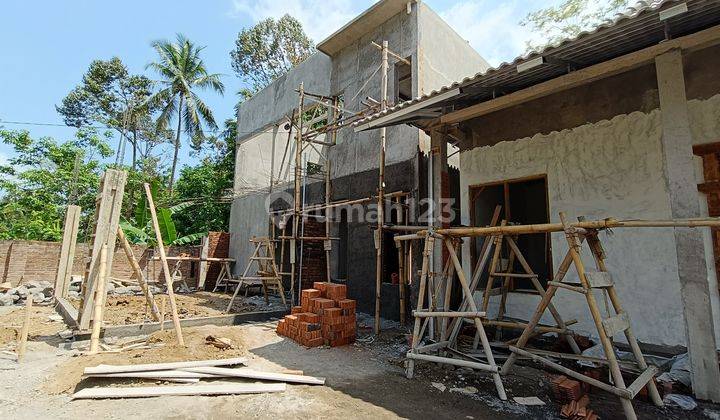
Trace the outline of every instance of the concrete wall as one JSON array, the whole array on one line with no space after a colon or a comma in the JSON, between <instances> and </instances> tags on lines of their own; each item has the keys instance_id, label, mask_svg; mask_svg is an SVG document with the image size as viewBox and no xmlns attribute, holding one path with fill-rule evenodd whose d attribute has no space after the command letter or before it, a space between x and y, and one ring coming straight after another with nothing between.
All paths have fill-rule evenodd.
<instances>
[{"instance_id":1,"label":"concrete wall","mask_svg":"<svg viewBox=\"0 0 720 420\"><path fill-rule=\"evenodd\" d=\"M252 135L261 130L265 130L269 125L277 123L298 106L298 96L295 90L299 87L300 82L304 83L305 90L318 94L329 95L330 58L324 54L318 52L311 56L284 75L240 105L237 116L238 120L239 141Z\"/></svg>"},{"instance_id":2,"label":"concrete wall","mask_svg":"<svg viewBox=\"0 0 720 420\"><path fill-rule=\"evenodd\" d=\"M657 106L654 72L651 68L640 68L632 72L476 119L466 126L474 131L473 142L460 154L462 222L470 225L468 190L472 185L536 175L547 175L549 205L551 221L558 221L558 211L564 211L572 218L583 215L589 218L668 218L670 214L668 193L663 173L661 139L661 114ZM608 255L607 262L639 340L669 346L685 344L684 323L673 231L669 229L617 229L612 235L600 234ZM706 50L686 56L686 77L691 125L695 144L720 141L720 86L707 76L719 52ZM560 290L554 302L565 319L576 318L580 321L576 329L587 333L594 330L584 299L568 291ZM539 301L536 295L513 293L508 300L508 315L528 319ZM567 250L565 237L554 233L552 241L553 264L556 269ZM720 302L716 280L710 275L711 300L717 317ZM469 247L464 247L464 260L469 261ZM592 260L585 254L585 262L594 268ZM512 121L525 121L513 126ZM624 89L610 89L616 85Z\"/></svg>"},{"instance_id":3,"label":"concrete wall","mask_svg":"<svg viewBox=\"0 0 720 420\"><path fill-rule=\"evenodd\" d=\"M359 102L368 96L378 101L381 97L381 78L379 72L374 73L381 62L381 53L371 42L379 43L386 39L390 49L403 57L409 57L413 64L417 59L417 15L418 3L412 5L412 13L400 12L372 31L346 47L333 57L331 89L333 94L343 94L346 108L357 111L364 107ZM350 129L339 131L337 140L338 144L331 151L330 158L333 163L332 177L335 178L379 167L379 130L357 133ZM390 165L413 158L416 153L419 135L418 130L407 125L387 128L387 141L386 164ZM388 93L391 103L394 102L394 61L391 57L388 78ZM418 72L413 68L413 96L417 93ZM358 92L367 81L367 84L362 92Z\"/></svg>"},{"instance_id":4,"label":"concrete wall","mask_svg":"<svg viewBox=\"0 0 720 420\"><path fill-rule=\"evenodd\" d=\"M242 274L254 249L250 246L249 241L253 236L268 236L269 232L269 218L265 200L268 195L268 192L255 192L234 198L231 207L229 257L234 258L236 262L233 269L234 274L238 275Z\"/></svg>"},{"instance_id":5,"label":"concrete wall","mask_svg":"<svg viewBox=\"0 0 720 420\"><path fill-rule=\"evenodd\" d=\"M474 149L461 154L461 200L465 222L469 224L468 187L477 184L543 174L547 174L548 196L551 221L558 221L558 211L564 211L572 218L583 215L589 218L669 218L669 202L662 170L659 110L648 114L639 112L618 116L610 120L562 131ZM673 235L671 230L657 229L632 230L619 228L611 237L604 233L600 237L608 254L607 263L615 278L617 287L633 322L639 340L666 345L675 345L684 343L683 316L677 272ZM580 322L575 328L580 331L591 332L593 327L585 301L574 293L560 289L554 302L565 319L577 318ZM528 319L539 301L538 296L513 293L508 301L508 315ZM557 267L568 248L565 239L560 233L552 236L553 266ZM593 264L589 252L585 252L585 263ZM669 258L657 258L665 254Z\"/></svg>"}]
</instances>

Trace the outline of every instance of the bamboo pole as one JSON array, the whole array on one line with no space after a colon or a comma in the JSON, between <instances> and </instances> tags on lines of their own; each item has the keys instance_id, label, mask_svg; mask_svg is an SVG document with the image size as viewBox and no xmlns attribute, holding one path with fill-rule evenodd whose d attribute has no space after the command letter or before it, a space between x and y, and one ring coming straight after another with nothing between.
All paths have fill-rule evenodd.
<instances>
[{"instance_id":1,"label":"bamboo pole","mask_svg":"<svg viewBox=\"0 0 720 420\"><path fill-rule=\"evenodd\" d=\"M146 299L146 301L151 310L151 314L156 321L160 321L160 314L153 295L149 288L147 281L135 257L131 247L121 227L118 227L118 233L117 233L120 243L131 266L138 280L138 282Z\"/></svg>"},{"instance_id":2,"label":"bamboo pole","mask_svg":"<svg viewBox=\"0 0 720 420\"><path fill-rule=\"evenodd\" d=\"M105 292L105 288L107 280L107 253L108 251L107 244L103 244L101 249L99 259L100 257L94 300L94 309L92 321L92 327L89 354L96 354L99 350L99 340L104 316Z\"/></svg>"},{"instance_id":3,"label":"bamboo pole","mask_svg":"<svg viewBox=\"0 0 720 420\"><path fill-rule=\"evenodd\" d=\"M423 257L418 295L417 311L423 311L423 304L424 306L426 284L428 275L428 265L429 255L431 254L434 240L434 237L426 237L423 252ZM410 354L420 345L420 335L421 321L419 317L415 317L413 332ZM411 359L407 361L406 372L406 378L411 379L414 372L414 361Z\"/></svg>"},{"instance_id":4,"label":"bamboo pole","mask_svg":"<svg viewBox=\"0 0 720 420\"><path fill-rule=\"evenodd\" d=\"M375 315L374 330L375 334L380 334L381 292L383 268L383 240L384 212L384 189L386 142L386 127L380 128L380 152L378 193L377 208L377 229L375 233L377 238L375 242L376 250L376 278ZM382 54L381 73L381 112L387 108L388 70L388 42L384 39L381 50Z\"/></svg>"},{"instance_id":5,"label":"bamboo pole","mask_svg":"<svg viewBox=\"0 0 720 420\"><path fill-rule=\"evenodd\" d=\"M480 337L488 364L496 370L492 375L499 398L503 401L507 399L506 393L500 376L497 369L491 349L480 318L474 318L475 325L480 334ZM463 290L468 307L473 312L478 312L471 290L465 277L465 275L454 248L450 239L446 237L445 243L450 255L451 260L455 266L460 284Z\"/></svg>"},{"instance_id":6,"label":"bamboo pole","mask_svg":"<svg viewBox=\"0 0 720 420\"><path fill-rule=\"evenodd\" d=\"M304 94L304 85L302 81L299 86L299 96L298 111L297 130L295 143L294 174L294 194L292 239L290 239L291 287L291 307L295 302L295 285L297 252L297 240L299 228L299 219L302 211L301 204L301 186L302 164L302 138Z\"/></svg>"},{"instance_id":7,"label":"bamboo pole","mask_svg":"<svg viewBox=\"0 0 720 420\"><path fill-rule=\"evenodd\" d=\"M720 227L720 218L702 218L700 219L678 219L656 220L620 220L610 219L569 223L567 228L574 229L606 229L626 227L633 228L653 228L685 227L689 228L698 227ZM467 227L436 229L437 234L449 236L486 236L496 234L512 235L523 234L537 233L560 232L565 230L562 223L547 223L543 224L517 225L490 227Z\"/></svg>"},{"instance_id":8,"label":"bamboo pole","mask_svg":"<svg viewBox=\"0 0 720 420\"><path fill-rule=\"evenodd\" d=\"M157 243L157 248L160 255L163 271L167 288L167 294L170 302L170 306L175 330L177 337L178 345L185 347L184 338L183 337L179 317L177 311L177 306L173 286L173 282L170 276L170 272L164 247L163 241L158 222L155 206L149 184L145 182L144 187L148 202Z\"/></svg>"},{"instance_id":9,"label":"bamboo pole","mask_svg":"<svg viewBox=\"0 0 720 420\"><path fill-rule=\"evenodd\" d=\"M28 294L26 298L26 304L24 316L24 321L22 326L20 335L19 340L17 352L17 359L18 363L22 363L24 359L26 351L30 324L31 320L31 316L32 308L33 303L32 294Z\"/></svg>"}]
</instances>

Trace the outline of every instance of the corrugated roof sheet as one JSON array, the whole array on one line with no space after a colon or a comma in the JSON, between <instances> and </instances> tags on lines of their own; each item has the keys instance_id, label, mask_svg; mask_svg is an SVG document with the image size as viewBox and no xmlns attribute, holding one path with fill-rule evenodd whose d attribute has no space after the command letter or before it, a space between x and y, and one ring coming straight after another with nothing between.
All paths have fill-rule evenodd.
<instances>
[{"instance_id":1,"label":"corrugated roof sheet","mask_svg":"<svg viewBox=\"0 0 720 420\"><path fill-rule=\"evenodd\" d=\"M440 102L435 101L431 106L437 111L447 104L478 103L540 83L567 73L569 69L579 69L656 44L666 39L666 22L669 35L676 37L697 31L720 23L720 0L654 0L640 2L600 24L591 30L582 32L576 36L519 57L510 62L505 62L495 67L410 100L395 105L356 122L354 126L361 126L412 105L421 103L453 89L460 89L460 94ZM659 12L682 3L687 3L688 11L664 21L659 20ZM549 63L518 73L517 65L541 56L553 60L554 64ZM413 119L411 114L406 118L385 125L397 124L427 118L427 108L420 108L426 113Z\"/></svg>"}]
</instances>

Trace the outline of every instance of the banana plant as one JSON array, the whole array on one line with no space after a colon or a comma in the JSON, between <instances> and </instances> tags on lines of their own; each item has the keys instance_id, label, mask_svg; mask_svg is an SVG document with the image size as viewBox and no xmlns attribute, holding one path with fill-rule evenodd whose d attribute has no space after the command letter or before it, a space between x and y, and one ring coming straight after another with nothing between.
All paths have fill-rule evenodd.
<instances>
[{"instance_id":1,"label":"banana plant","mask_svg":"<svg viewBox=\"0 0 720 420\"><path fill-rule=\"evenodd\" d=\"M138 199L136 204L134 217L132 222L124 219L120 222L120 226L131 243L151 246L155 246L156 242L148 200L143 196ZM169 207L160 207L156 208L159 229L163 240L164 245L184 245L193 243L201 239L206 233L195 233L178 237L176 226L172 218L173 214L184 210L193 204L189 202L185 202ZM154 181L151 185L151 192L155 197L159 188L159 184Z\"/></svg>"}]
</instances>

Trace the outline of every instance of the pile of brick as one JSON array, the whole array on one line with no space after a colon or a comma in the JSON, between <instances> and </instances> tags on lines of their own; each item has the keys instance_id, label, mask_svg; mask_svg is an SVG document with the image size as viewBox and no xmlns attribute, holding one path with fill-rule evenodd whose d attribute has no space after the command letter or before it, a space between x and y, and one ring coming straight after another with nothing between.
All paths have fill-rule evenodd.
<instances>
[{"instance_id":1,"label":"pile of brick","mask_svg":"<svg viewBox=\"0 0 720 420\"><path fill-rule=\"evenodd\" d=\"M551 390L553 399L562 405L560 415L563 418L574 420L595 420L599 417L588 407L590 400L587 394L588 388L585 384L562 375L554 378L551 382Z\"/></svg>"},{"instance_id":2,"label":"pile of brick","mask_svg":"<svg viewBox=\"0 0 720 420\"><path fill-rule=\"evenodd\" d=\"M313 289L306 289L301 292L301 305L293 307L291 313L278 322L277 333L290 338L307 347L315 347L323 345L327 345L332 347L346 345L353 343L356 337L356 301L346 297L346 286L324 282L313 282Z\"/></svg>"}]
</instances>

